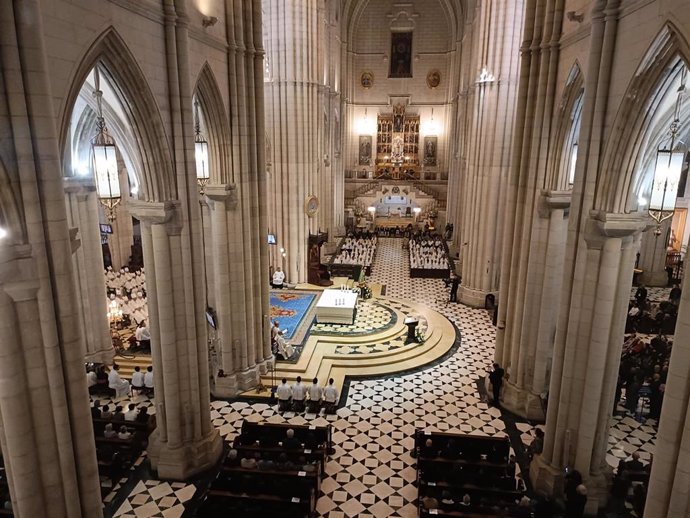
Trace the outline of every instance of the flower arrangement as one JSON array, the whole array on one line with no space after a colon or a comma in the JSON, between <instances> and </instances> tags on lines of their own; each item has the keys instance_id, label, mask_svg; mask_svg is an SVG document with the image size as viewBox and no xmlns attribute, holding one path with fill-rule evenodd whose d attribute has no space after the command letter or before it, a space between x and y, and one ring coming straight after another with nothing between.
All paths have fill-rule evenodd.
<instances>
[{"instance_id":1,"label":"flower arrangement","mask_svg":"<svg viewBox=\"0 0 690 518\"><path fill-rule=\"evenodd\" d=\"M371 289L367 284L365 281L361 281L358 286L359 294L361 299L364 300L370 299L372 297L372 293Z\"/></svg>"}]
</instances>

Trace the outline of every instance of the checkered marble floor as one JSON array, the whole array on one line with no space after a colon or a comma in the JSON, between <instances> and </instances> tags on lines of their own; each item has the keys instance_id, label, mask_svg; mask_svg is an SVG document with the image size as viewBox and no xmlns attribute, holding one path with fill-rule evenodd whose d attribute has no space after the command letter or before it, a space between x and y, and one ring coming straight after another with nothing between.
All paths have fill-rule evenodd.
<instances>
[{"instance_id":1,"label":"checkered marble floor","mask_svg":"<svg viewBox=\"0 0 690 518\"><path fill-rule=\"evenodd\" d=\"M360 300L357 304L355 319L354 324L338 324L314 323L311 327L311 334L336 336L341 335L352 336L365 335L385 330L393 326L397 320L395 313L383 305L372 300Z\"/></svg>"},{"instance_id":2,"label":"checkered marble floor","mask_svg":"<svg viewBox=\"0 0 690 518\"><path fill-rule=\"evenodd\" d=\"M278 414L275 407L266 403L212 401L212 421L224 438L231 441L238 433L243 420L319 424L332 423L336 451L327 464L317 509L319 516L329 518L356 517L367 518L372 517L411 518L417 516L414 460L409 454L413 445L412 435L416 428L502 437L506 435L506 427L499 410L482 401L477 389L478 381L485 376L491 365L494 351L495 333L489 313L484 310L468 308L460 304L447 304L448 292L440 279L410 279L408 273L408 260L399 239L382 238L379 243L370 281L386 284L389 297L425 304L445 315L460 329L462 340L459 348L444 361L413 373L372 380L351 380L346 403L333 416L299 415L289 412ZM647 440L647 430L622 417L613 427L610 458L618 458L618 450L629 452L631 443L618 433L627 430L641 441ZM168 516L165 509L159 507L159 515L137 512L138 507L147 506L146 513L163 500L154 496L135 499L142 494L141 485L136 486L141 490L128 496L121 517ZM534 427L518 421L517 427L525 444L530 444ZM165 482L145 481L145 491L150 493L149 484L154 487Z\"/></svg>"}]
</instances>

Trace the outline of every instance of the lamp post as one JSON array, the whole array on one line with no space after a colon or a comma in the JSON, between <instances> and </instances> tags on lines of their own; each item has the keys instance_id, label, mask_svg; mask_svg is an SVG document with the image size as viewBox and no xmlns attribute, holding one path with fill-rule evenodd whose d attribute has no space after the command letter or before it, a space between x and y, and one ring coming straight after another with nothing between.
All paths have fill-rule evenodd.
<instances>
[{"instance_id":1,"label":"lamp post","mask_svg":"<svg viewBox=\"0 0 690 518\"><path fill-rule=\"evenodd\" d=\"M208 143L201 132L199 114L199 102L196 98L194 102L195 114L195 155L197 182L199 186L200 194L204 194L205 188L210 179L209 160Z\"/></svg>"},{"instance_id":2,"label":"lamp post","mask_svg":"<svg viewBox=\"0 0 690 518\"><path fill-rule=\"evenodd\" d=\"M96 96L98 113L96 123L97 133L91 140L91 146L92 166L94 171L97 194L100 203L105 207L106 217L111 222L115 221L116 217L115 207L121 202L121 194L119 180L115 142L108 132L102 112L102 92L100 88L100 77L98 67L95 68L95 90L94 95Z\"/></svg>"}]
</instances>

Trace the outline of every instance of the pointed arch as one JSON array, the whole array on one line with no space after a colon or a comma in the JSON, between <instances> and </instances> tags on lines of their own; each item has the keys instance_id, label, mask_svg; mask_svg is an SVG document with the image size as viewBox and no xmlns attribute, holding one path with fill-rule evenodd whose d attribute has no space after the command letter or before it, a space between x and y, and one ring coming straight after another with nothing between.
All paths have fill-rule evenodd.
<instances>
[{"instance_id":1,"label":"pointed arch","mask_svg":"<svg viewBox=\"0 0 690 518\"><path fill-rule=\"evenodd\" d=\"M234 183L232 156L232 137L229 119L218 84L209 64L205 62L198 76L194 90L204 117L209 145L210 156L210 183L215 184L223 184Z\"/></svg>"},{"instance_id":2,"label":"pointed arch","mask_svg":"<svg viewBox=\"0 0 690 518\"><path fill-rule=\"evenodd\" d=\"M649 130L654 123L654 116L680 72L681 66L688 66L690 58L690 47L680 31L670 22L666 22L660 32L649 47L628 87L615 119L602 162L600 179L598 183L595 201L595 209L607 212L622 213L637 209L635 186L640 184L635 177L644 153Z\"/></svg>"},{"instance_id":3,"label":"pointed arch","mask_svg":"<svg viewBox=\"0 0 690 518\"><path fill-rule=\"evenodd\" d=\"M156 100L138 63L122 38L113 27L109 27L98 36L87 51L76 69L62 110L60 132L61 157L66 157L65 146L69 145L69 128L72 112L82 87L92 69L98 64L102 64L102 71L116 91L136 142L141 163L139 169L139 198L148 201L162 201L173 200L177 198L176 182L170 148L163 123Z\"/></svg>"},{"instance_id":4,"label":"pointed arch","mask_svg":"<svg viewBox=\"0 0 690 518\"><path fill-rule=\"evenodd\" d=\"M566 190L570 188L568 176L571 155L573 148L578 142L584 87L584 78L580 64L576 60L570 69L563 92L560 104L556 113L556 131L552 145L555 152L549 155L549 162L544 188L548 190Z\"/></svg>"}]
</instances>

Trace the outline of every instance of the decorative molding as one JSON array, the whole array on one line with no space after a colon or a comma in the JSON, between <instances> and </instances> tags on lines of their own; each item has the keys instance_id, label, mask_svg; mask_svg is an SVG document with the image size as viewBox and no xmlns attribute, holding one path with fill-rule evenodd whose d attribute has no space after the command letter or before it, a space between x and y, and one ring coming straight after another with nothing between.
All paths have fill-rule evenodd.
<instances>
[{"instance_id":1,"label":"decorative molding","mask_svg":"<svg viewBox=\"0 0 690 518\"><path fill-rule=\"evenodd\" d=\"M233 210L237 207L238 201L238 189L236 184L218 184L214 185L207 185L205 189L205 197L213 202L224 202L226 210Z\"/></svg>"},{"instance_id":2,"label":"decorative molding","mask_svg":"<svg viewBox=\"0 0 690 518\"><path fill-rule=\"evenodd\" d=\"M112 3L124 9L137 14L162 25L164 22L165 15L162 11L156 8L154 3L146 0L108 0Z\"/></svg>"},{"instance_id":3,"label":"decorative molding","mask_svg":"<svg viewBox=\"0 0 690 518\"><path fill-rule=\"evenodd\" d=\"M163 202L149 202L131 199L128 203L128 209L131 215L147 225L165 225L169 235L176 235L180 233L182 228L182 224L179 213L180 209L180 202L176 200L172 200Z\"/></svg>"}]
</instances>

